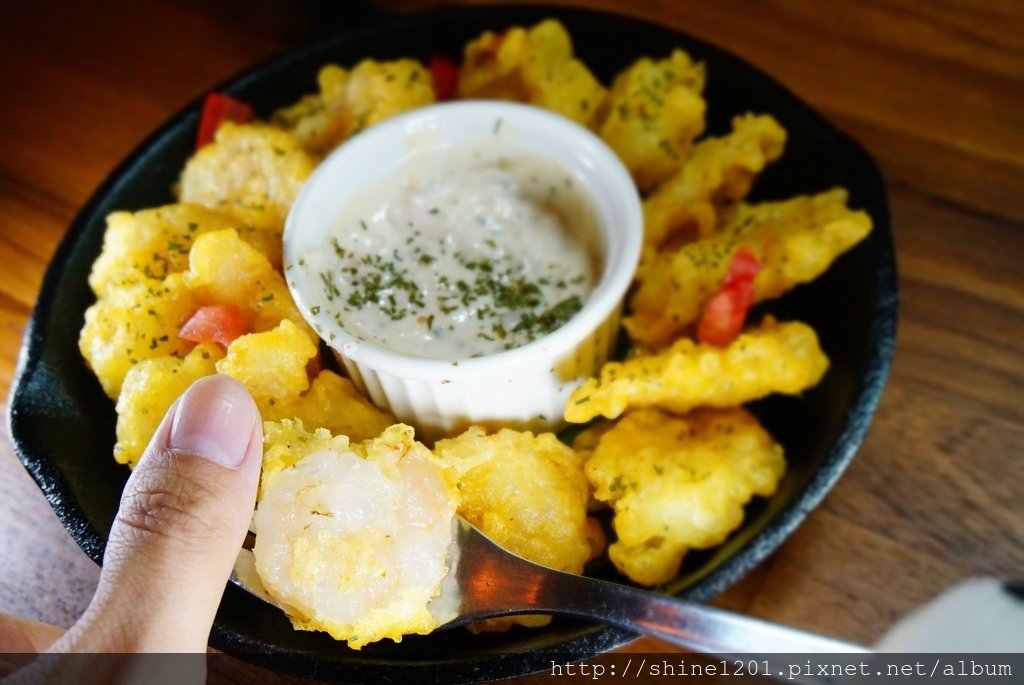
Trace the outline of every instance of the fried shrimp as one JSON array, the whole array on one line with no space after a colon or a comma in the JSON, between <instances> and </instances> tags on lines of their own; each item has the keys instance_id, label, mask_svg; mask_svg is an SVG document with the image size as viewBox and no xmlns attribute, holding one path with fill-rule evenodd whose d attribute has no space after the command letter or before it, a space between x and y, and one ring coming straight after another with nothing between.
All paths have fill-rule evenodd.
<instances>
[{"instance_id":1,"label":"fried shrimp","mask_svg":"<svg viewBox=\"0 0 1024 685\"><path fill-rule=\"evenodd\" d=\"M582 423L597 417L616 418L629 408L654 406L681 414L698 407L733 407L774 393L797 394L817 384L828 368L828 359L820 348L816 334L812 328L800 322L777 323L768 317L761 325L742 334L725 348L682 339L663 352L605 364L598 379L591 379L572 393L566 403L565 417L568 422Z\"/></svg>"},{"instance_id":2,"label":"fried shrimp","mask_svg":"<svg viewBox=\"0 0 1024 685\"><path fill-rule=\"evenodd\" d=\"M589 492L579 456L552 433L535 434L507 429L488 435L480 428L475 427L454 438L438 441L434 450L449 480L461 495L460 514L504 547L526 558L549 567L573 573L581 573L586 562L601 552L604 541L597 522L586 515ZM526 616L486 621L487 628L497 629L506 628L512 623L534 626L547 625L549 617Z\"/></svg>"},{"instance_id":3,"label":"fried shrimp","mask_svg":"<svg viewBox=\"0 0 1024 685\"><path fill-rule=\"evenodd\" d=\"M600 135L619 156L641 190L648 190L677 172L691 151L694 139L703 131L706 105L701 95L705 82L705 72L703 64L693 62L683 50L675 50L668 58L658 61L645 57L638 60L617 76L610 91L605 109L607 113L600 127Z\"/></svg>"},{"instance_id":4,"label":"fried shrimp","mask_svg":"<svg viewBox=\"0 0 1024 685\"><path fill-rule=\"evenodd\" d=\"M674 579L687 550L718 546L743 520L743 507L754 495L771 496L786 469L782 449L748 411L739 408L727 410L702 410L680 418L652 409L641 409L628 414L602 436L585 468L598 500L610 503L614 511L613 525L618 538L609 548L609 557L619 570L635 582L650 586Z\"/></svg>"},{"instance_id":5,"label":"fried shrimp","mask_svg":"<svg viewBox=\"0 0 1024 685\"><path fill-rule=\"evenodd\" d=\"M199 236L212 231L236 229L243 240L261 250L267 249L262 242L263 233L247 227L234 217L199 205L172 204L136 212L119 211L108 214L102 252L93 265L89 278L90 287L98 297L103 297L116 288L129 287L141 282L160 281L168 275L187 269L190 249Z\"/></svg>"},{"instance_id":6,"label":"fried shrimp","mask_svg":"<svg viewBox=\"0 0 1024 685\"><path fill-rule=\"evenodd\" d=\"M393 415L374 406L369 399L358 391L350 379L341 376L324 368L312 381L308 390L291 399L278 400L271 404L267 401L259 406L263 420L280 420L288 418L298 418L308 429L325 428L335 435L346 435L353 443L375 437L397 421Z\"/></svg>"},{"instance_id":7,"label":"fried shrimp","mask_svg":"<svg viewBox=\"0 0 1024 685\"><path fill-rule=\"evenodd\" d=\"M574 58L571 38L563 26L555 20L546 20L528 29L513 27L501 34L486 32L466 45L463 63L459 71L457 90L459 98L490 98L525 102L554 111L583 125L593 125L606 97L605 89L580 60Z\"/></svg>"},{"instance_id":8,"label":"fried shrimp","mask_svg":"<svg viewBox=\"0 0 1024 685\"><path fill-rule=\"evenodd\" d=\"M763 265L754 282L754 303L778 297L799 284L811 281L824 272L836 258L865 238L871 230L871 220L866 212L847 209L847 191L837 188L814 196L801 196L790 200L753 205L741 204L729 211L718 231L706 238L686 245L677 251L660 254L638 273L639 286L629 302L633 313L622 322L636 344L657 348L668 343L697 321L705 305L721 285L732 257L741 247L747 246Z\"/></svg>"},{"instance_id":9,"label":"fried shrimp","mask_svg":"<svg viewBox=\"0 0 1024 685\"><path fill-rule=\"evenodd\" d=\"M724 209L747 195L757 174L782 155L787 133L771 116L749 114L733 118L733 131L726 136L699 141L678 172L659 186L644 202L644 223L645 245L656 250L669 241L681 244L710 234L718 227L720 215Z\"/></svg>"},{"instance_id":10,"label":"fried shrimp","mask_svg":"<svg viewBox=\"0 0 1024 685\"><path fill-rule=\"evenodd\" d=\"M283 320L289 320L305 333L312 342L319 339L303 318L291 297L284 279L265 255L243 241L234 230L224 230L204 234L195 240L189 256L189 269L185 274L186 283L203 304L229 304L238 308L246 324L247 330L258 332L274 329Z\"/></svg>"},{"instance_id":11,"label":"fried shrimp","mask_svg":"<svg viewBox=\"0 0 1024 685\"><path fill-rule=\"evenodd\" d=\"M226 122L217 129L214 142L198 150L185 166L180 179L180 198L181 202L196 203L232 214L248 225L268 231L280 238L288 212L303 183L313 170L315 163L290 133L265 124L238 124ZM269 256L274 264L280 264L280 252Z\"/></svg>"},{"instance_id":12,"label":"fried shrimp","mask_svg":"<svg viewBox=\"0 0 1024 685\"><path fill-rule=\"evenodd\" d=\"M294 400L310 388L306 365L318 355L318 349L300 329L287 319L281 321L277 328L267 331L243 335L231 343L224 358L217 363L217 371L234 378L246 386L260 407Z\"/></svg>"},{"instance_id":13,"label":"fried shrimp","mask_svg":"<svg viewBox=\"0 0 1024 685\"><path fill-rule=\"evenodd\" d=\"M183 358L193 346L177 336L178 329L199 305L198 299L187 286L182 273L173 273L162 280L147 280L127 287L115 288L87 309L79 340L79 350L109 397L116 400L127 372L142 360L171 355Z\"/></svg>"},{"instance_id":14,"label":"fried shrimp","mask_svg":"<svg viewBox=\"0 0 1024 685\"><path fill-rule=\"evenodd\" d=\"M343 437L333 437L324 429L307 434L298 420L265 424L264 475L254 525L257 540L253 551L257 573L269 594L285 609L297 629L323 631L355 648L386 638L399 642L406 634L425 634L438 626L427 605L441 591L441 583L449 569L449 547L452 542L457 495L447 485L430 451L414 440L412 427L393 425L378 438L354 445Z\"/></svg>"},{"instance_id":15,"label":"fried shrimp","mask_svg":"<svg viewBox=\"0 0 1024 685\"><path fill-rule=\"evenodd\" d=\"M117 417L114 456L116 461L132 467L137 463L164 415L175 401L197 379L215 373L215 363L224 356L220 346L212 344L199 344L183 358L168 355L143 360L129 370L125 378L116 406Z\"/></svg>"},{"instance_id":16,"label":"fried shrimp","mask_svg":"<svg viewBox=\"0 0 1024 685\"><path fill-rule=\"evenodd\" d=\"M291 133L303 148L315 159L320 159L357 132L402 112L433 103L435 96L430 73L418 60L406 59L380 62L368 59L359 62L351 71L332 63L324 66L318 73L319 92L305 96L293 105L277 110L271 118L273 124Z\"/></svg>"}]
</instances>

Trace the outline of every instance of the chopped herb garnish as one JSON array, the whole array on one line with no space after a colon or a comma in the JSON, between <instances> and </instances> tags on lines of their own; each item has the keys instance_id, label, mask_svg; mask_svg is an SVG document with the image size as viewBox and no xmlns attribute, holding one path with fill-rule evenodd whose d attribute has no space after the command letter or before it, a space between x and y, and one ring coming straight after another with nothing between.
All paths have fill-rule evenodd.
<instances>
[{"instance_id":1,"label":"chopped herb garnish","mask_svg":"<svg viewBox=\"0 0 1024 685\"><path fill-rule=\"evenodd\" d=\"M406 216L384 223L375 212L370 219L352 217L364 231L369 231L368 221L374 221L374 234L348 241L341 236L324 245L328 264L316 263L326 302L333 303L328 312L339 324L359 330L375 341L385 342L389 321L406 321L403 336L433 344L451 341L459 351L451 355L467 358L522 346L561 327L581 310L590 276L562 259L557 247L537 249L504 242L508 217L463 211L456 196L426 195L416 200L430 215L452 215L455 228L465 221L466 234L420 232ZM523 182L530 182L537 210L563 216L552 201L573 185L573 179L561 171L552 175L533 173L516 159L496 159L498 171L519 170ZM494 121L495 134L502 128L501 118ZM470 348L458 348L460 335ZM488 342L471 347L473 338ZM309 308L313 315L320 314L320 306Z\"/></svg>"}]
</instances>

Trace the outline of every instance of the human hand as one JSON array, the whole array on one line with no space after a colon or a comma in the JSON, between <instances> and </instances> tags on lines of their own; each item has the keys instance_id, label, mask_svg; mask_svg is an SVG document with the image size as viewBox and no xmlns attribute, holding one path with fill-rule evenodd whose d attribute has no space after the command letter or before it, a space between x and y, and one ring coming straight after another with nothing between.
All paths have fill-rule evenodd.
<instances>
[{"instance_id":1,"label":"human hand","mask_svg":"<svg viewBox=\"0 0 1024 685\"><path fill-rule=\"evenodd\" d=\"M168 411L128 481L108 541L96 594L82 617L49 648L53 652L124 653L182 652L204 653L215 614L253 513L262 455L262 425L254 401L241 383L217 374L195 382Z\"/></svg>"},{"instance_id":2,"label":"human hand","mask_svg":"<svg viewBox=\"0 0 1024 685\"><path fill-rule=\"evenodd\" d=\"M262 454L262 427L256 405L241 383L217 374L196 381L168 411L126 484L104 555L103 567L95 596L84 615L52 649L58 651L113 652L205 652L209 634L222 593L247 530L254 508Z\"/></svg>"}]
</instances>

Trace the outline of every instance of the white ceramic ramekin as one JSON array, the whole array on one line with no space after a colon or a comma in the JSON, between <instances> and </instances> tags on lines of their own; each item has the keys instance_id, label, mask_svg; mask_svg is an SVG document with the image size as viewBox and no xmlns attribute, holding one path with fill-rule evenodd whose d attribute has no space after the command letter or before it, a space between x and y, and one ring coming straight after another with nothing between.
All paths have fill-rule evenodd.
<instances>
[{"instance_id":1,"label":"white ceramic ramekin","mask_svg":"<svg viewBox=\"0 0 1024 685\"><path fill-rule=\"evenodd\" d=\"M605 363L616 342L622 300L637 266L642 240L641 200L629 174L612 151L590 131L561 116L534 107L494 101L467 101L427 107L390 119L357 135L327 158L304 185L288 216L284 238L284 260L289 288L303 315L334 351L355 383L377 404L418 429L421 438L432 440L474 424L548 430L563 426L563 409L568 393ZM470 145L492 136L499 137L504 149L546 158L562 165L590 197L596 214L603 266L599 282L579 313L559 329L520 348L482 357L453 361L407 356L355 338L325 312L313 313L313 289L320 286L304 269L290 267L310 249L330 249L329 231L353 198L395 176L399 164L415 147Z\"/></svg>"}]
</instances>

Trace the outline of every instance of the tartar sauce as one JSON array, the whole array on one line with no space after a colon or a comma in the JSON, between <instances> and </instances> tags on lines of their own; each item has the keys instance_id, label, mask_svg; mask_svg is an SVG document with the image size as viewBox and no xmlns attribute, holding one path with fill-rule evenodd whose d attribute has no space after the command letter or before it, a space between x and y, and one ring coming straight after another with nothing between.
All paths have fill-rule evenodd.
<instances>
[{"instance_id":1,"label":"tartar sauce","mask_svg":"<svg viewBox=\"0 0 1024 685\"><path fill-rule=\"evenodd\" d=\"M329 243L298 260L318 285L311 308L314 318L330 316L350 334L404 354L451 360L487 355L519 347L559 328L580 310L599 277L595 217L591 203L567 169L550 160L477 146L424 149L410 156L389 183L364 194L348 205L334 225Z\"/></svg>"}]
</instances>

